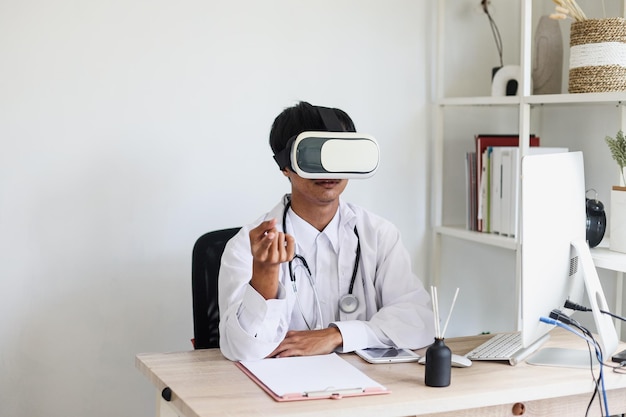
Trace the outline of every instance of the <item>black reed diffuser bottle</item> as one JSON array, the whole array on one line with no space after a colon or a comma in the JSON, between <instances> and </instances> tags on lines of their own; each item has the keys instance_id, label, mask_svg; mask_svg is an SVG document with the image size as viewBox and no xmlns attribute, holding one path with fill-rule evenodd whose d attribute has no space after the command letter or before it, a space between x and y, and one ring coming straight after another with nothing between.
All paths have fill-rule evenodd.
<instances>
[{"instance_id":1,"label":"black reed diffuser bottle","mask_svg":"<svg viewBox=\"0 0 626 417\"><path fill-rule=\"evenodd\" d=\"M441 330L440 323L439 307L437 291L436 287L431 286L431 292L434 316L435 339L433 344L428 347L425 356L426 361L425 368L425 385L433 387L446 387L450 385L451 379L451 363L452 355L451 351L444 341L444 335L452 313L452 311L458 295L459 290L457 287L443 331Z\"/></svg>"},{"instance_id":2,"label":"black reed diffuser bottle","mask_svg":"<svg viewBox=\"0 0 626 417\"><path fill-rule=\"evenodd\" d=\"M427 349L426 353L425 384L432 387L446 387L450 385L451 377L451 351L445 343L443 338L435 338L434 343Z\"/></svg>"}]
</instances>

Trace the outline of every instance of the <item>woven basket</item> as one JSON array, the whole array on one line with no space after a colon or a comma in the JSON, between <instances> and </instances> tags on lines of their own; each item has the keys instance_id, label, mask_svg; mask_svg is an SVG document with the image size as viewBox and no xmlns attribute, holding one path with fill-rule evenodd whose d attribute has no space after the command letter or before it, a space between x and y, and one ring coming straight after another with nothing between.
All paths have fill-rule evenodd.
<instances>
[{"instance_id":1,"label":"woven basket","mask_svg":"<svg viewBox=\"0 0 626 417\"><path fill-rule=\"evenodd\" d=\"M570 38L570 59L568 92L573 93L604 92L617 91L626 91L626 18L609 18L607 19L589 19L572 23Z\"/></svg>"}]
</instances>

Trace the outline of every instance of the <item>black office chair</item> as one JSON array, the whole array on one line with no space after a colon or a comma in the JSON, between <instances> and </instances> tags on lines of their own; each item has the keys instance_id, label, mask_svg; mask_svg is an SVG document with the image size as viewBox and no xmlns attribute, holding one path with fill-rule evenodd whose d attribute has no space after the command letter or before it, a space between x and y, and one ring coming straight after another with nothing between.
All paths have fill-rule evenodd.
<instances>
[{"instance_id":1,"label":"black office chair","mask_svg":"<svg viewBox=\"0 0 626 417\"><path fill-rule=\"evenodd\" d=\"M196 240L192 253L192 286L193 308L194 334L193 344L195 349L219 348L219 323L218 286L218 277L221 259L226 244L241 228L230 228L206 233Z\"/></svg>"}]
</instances>

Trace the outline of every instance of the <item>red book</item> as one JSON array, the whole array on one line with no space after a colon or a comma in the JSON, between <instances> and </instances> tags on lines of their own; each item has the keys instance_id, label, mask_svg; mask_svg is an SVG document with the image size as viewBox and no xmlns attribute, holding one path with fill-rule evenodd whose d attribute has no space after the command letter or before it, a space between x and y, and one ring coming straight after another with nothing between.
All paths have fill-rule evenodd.
<instances>
[{"instance_id":1,"label":"red book","mask_svg":"<svg viewBox=\"0 0 626 417\"><path fill-rule=\"evenodd\" d=\"M481 191L481 182L483 170L482 163L482 156L485 150L490 147L501 146L519 146L519 135L510 135L504 134L500 135L496 134L478 134L475 136L476 150L476 163L477 167L476 172L477 177L476 182L476 199L479 200ZM529 146L540 146L540 138L531 134ZM478 231L483 231L482 219L477 219L477 223Z\"/></svg>"}]
</instances>

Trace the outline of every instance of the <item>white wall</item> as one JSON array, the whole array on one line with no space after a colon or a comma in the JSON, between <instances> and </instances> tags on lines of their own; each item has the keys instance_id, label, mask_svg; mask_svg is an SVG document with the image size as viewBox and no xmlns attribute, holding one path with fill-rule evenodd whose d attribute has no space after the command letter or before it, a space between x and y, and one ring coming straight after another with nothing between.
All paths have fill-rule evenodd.
<instances>
[{"instance_id":1,"label":"white wall","mask_svg":"<svg viewBox=\"0 0 626 417\"><path fill-rule=\"evenodd\" d=\"M192 326L190 275L191 248L196 238L207 230L244 224L272 206L289 187L272 160L266 138L274 116L299 100L343 108L353 117L359 130L377 136L382 149L381 169L372 180L351 183L345 196L394 221L401 229L418 273L427 279L428 149L432 6L427 0L320 0L313 2L288 1L113 0L104 2L71 0L0 2L0 308L0 416L146 416L154 414L153 385L134 368L135 353L191 349Z\"/></svg>"}]
</instances>

